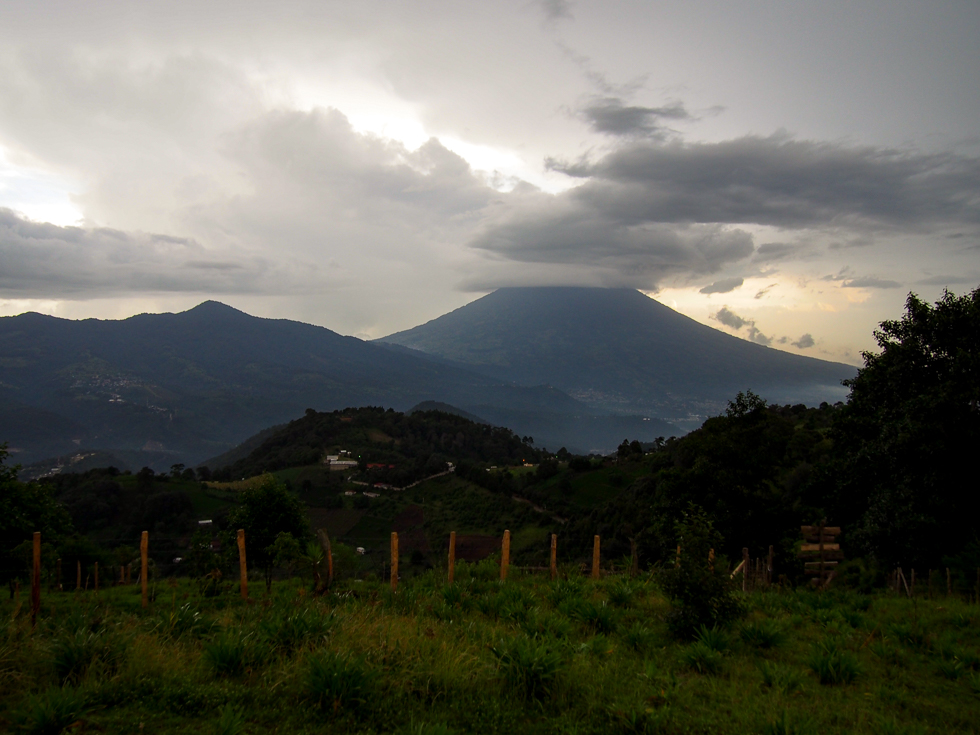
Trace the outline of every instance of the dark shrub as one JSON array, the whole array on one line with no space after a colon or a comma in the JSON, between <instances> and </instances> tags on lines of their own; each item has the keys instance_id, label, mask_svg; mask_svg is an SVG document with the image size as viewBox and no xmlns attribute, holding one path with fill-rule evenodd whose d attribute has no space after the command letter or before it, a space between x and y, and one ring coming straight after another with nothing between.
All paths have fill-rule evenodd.
<instances>
[{"instance_id":1,"label":"dark shrub","mask_svg":"<svg viewBox=\"0 0 980 735\"><path fill-rule=\"evenodd\" d=\"M722 546L723 540L701 508L691 504L676 527L681 552L678 562L661 573L660 584L665 594L671 599L672 609L668 617L668 624L672 632L679 637L690 638L702 627L725 626L743 615L743 604L735 595L735 586L727 573L725 564L720 560L709 566L709 552Z\"/></svg>"}]
</instances>

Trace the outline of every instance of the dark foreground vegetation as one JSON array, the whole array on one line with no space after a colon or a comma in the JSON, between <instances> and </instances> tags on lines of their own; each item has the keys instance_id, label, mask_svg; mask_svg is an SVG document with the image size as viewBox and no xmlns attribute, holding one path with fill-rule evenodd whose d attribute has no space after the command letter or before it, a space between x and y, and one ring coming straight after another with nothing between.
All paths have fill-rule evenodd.
<instances>
[{"instance_id":1,"label":"dark foreground vegetation","mask_svg":"<svg viewBox=\"0 0 980 735\"><path fill-rule=\"evenodd\" d=\"M554 582L515 573L501 584L497 564L458 565L455 584L445 584L445 570L433 570L401 586L394 595L383 583L350 580L317 597L310 594L309 582L285 581L245 605L232 585L209 589L190 579L159 583L148 611L141 609L138 585L75 593L45 593L37 629L33 631L22 597L0 604L0 728L29 733L84 732L317 733L748 733L924 733L975 732L980 714L980 606L959 599L774 589L735 595L745 615L727 628L701 628L692 641L673 637L667 623L671 610L655 575L587 581L574 572Z\"/></svg>"}]
</instances>

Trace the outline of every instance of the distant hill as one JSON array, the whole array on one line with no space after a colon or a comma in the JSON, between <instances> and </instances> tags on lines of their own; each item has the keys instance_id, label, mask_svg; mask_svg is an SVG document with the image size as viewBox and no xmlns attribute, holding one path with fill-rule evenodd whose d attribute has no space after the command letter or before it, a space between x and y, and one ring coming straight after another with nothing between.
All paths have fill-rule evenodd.
<instances>
[{"instance_id":1,"label":"distant hill","mask_svg":"<svg viewBox=\"0 0 980 735\"><path fill-rule=\"evenodd\" d=\"M772 401L817 403L844 399L845 393L839 382L857 373L854 367L783 352L740 339L694 321L633 289L541 287L537 288L504 288L418 327L385 337L382 341L421 351L495 377L525 385L551 385L598 410L636 413L648 411L659 417L679 417L686 413L715 414L739 391L750 389Z\"/></svg>"},{"instance_id":2,"label":"distant hill","mask_svg":"<svg viewBox=\"0 0 980 735\"><path fill-rule=\"evenodd\" d=\"M320 464L326 455L333 454L342 459L358 461L372 476L368 479L401 487L446 469L446 463L464 461L494 463L502 465L537 461L542 453L530 446L508 429L475 422L455 414L436 410L401 413L388 409L367 407L333 412L307 411L303 417L265 434L253 450L227 467L211 466L212 477L221 480L252 477L263 473ZM357 472L356 468L345 473Z\"/></svg>"},{"instance_id":3,"label":"distant hill","mask_svg":"<svg viewBox=\"0 0 980 735\"><path fill-rule=\"evenodd\" d=\"M459 416L475 423L486 424L491 423L484 419L451 405L437 401L425 401L418 404L407 411L408 414L427 411L438 411Z\"/></svg>"},{"instance_id":4,"label":"distant hill","mask_svg":"<svg viewBox=\"0 0 980 735\"><path fill-rule=\"evenodd\" d=\"M0 318L0 442L9 442L13 461L26 464L83 451L104 450L134 462L147 458L158 472L178 462L190 465L226 452L262 430L302 416L306 408L329 410L368 405L391 407L403 411L429 399L450 404L554 448L579 446L575 425L592 423L594 410L553 387L519 385L413 351L374 344L303 323L254 317L212 300L179 314L144 314L123 320L68 320L32 313ZM615 447L622 437L604 436L602 447Z\"/></svg>"}]
</instances>

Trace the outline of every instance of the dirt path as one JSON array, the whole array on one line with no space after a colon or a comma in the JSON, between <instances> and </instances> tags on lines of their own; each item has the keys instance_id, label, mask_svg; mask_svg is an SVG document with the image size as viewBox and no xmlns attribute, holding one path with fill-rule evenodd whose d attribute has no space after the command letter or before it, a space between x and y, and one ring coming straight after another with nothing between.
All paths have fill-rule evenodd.
<instances>
[{"instance_id":1,"label":"dirt path","mask_svg":"<svg viewBox=\"0 0 980 735\"><path fill-rule=\"evenodd\" d=\"M568 519L553 514L546 509L536 505L530 500L516 495L512 495L513 500L530 505L535 511L548 516L557 522L563 524L567 523Z\"/></svg>"}]
</instances>

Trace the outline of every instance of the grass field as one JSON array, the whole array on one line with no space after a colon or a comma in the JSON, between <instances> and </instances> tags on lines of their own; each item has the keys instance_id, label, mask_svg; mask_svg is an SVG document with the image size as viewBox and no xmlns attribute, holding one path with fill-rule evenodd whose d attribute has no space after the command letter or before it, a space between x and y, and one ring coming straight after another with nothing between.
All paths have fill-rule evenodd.
<instances>
[{"instance_id":1,"label":"grass field","mask_svg":"<svg viewBox=\"0 0 980 735\"><path fill-rule=\"evenodd\" d=\"M663 621L670 607L652 579L590 581L576 577L555 582L514 573L502 584L493 562L459 566L454 586L446 586L441 569L403 582L395 594L378 582L348 580L326 595L314 596L297 581L276 582L270 596L257 584L247 605L229 582L218 596L203 597L194 580L160 581L149 609L141 610L138 587L107 588L99 594L44 592L37 630L32 631L23 598L0 604L0 728L25 732L90 732L317 733L815 733L881 733L976 732L980 719L980 607L952 598L910 600L885 594L865 596L848 592L770 591L745 595L747 616L728 630L705 630L694 643L672 640Z\"/></svg>"}]
</instances>

